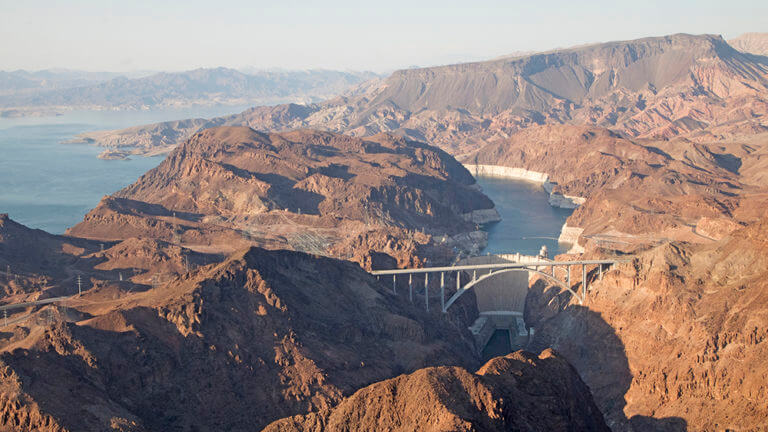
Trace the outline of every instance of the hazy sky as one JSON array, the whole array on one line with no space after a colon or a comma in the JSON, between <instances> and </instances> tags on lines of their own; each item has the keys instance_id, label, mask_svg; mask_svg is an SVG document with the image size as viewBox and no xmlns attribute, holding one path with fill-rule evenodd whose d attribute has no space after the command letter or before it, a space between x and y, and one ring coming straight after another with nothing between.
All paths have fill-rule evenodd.
<instances>
[{"instance_id":1,"label":"hazy sky","mask_svg":"<svg viewBox=\"0 0 768 432\"><path fill-rule=\"evenodd\" d=\"M183 1L105 0L0 0L0 70L62 68L115 71L192 69L198 67L317 68L386 71L415 65L422 66L490 58L518 51L542 50L588 43L679 33L714 33L729 38L745 32L768 31L768 0L677 1L673 0L551 1L411 0L355 1L333 0L314 1L282 0L263 1L187 0Z\"/></svg>"}]
</instances>

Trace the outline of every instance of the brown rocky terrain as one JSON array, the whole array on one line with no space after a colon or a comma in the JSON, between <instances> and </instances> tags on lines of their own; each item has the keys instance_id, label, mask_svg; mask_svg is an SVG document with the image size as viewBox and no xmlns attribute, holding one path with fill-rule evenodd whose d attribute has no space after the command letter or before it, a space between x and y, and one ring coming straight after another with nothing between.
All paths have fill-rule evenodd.
<instances>
[{"instance_id":1,"label":"brown rocky terrain","mask_svg":"<svg viewBox=\"0 0 768 432\"><path fill-rule=\"evenodd\" d=\"M474 374L460 367L441 367L421 369L413 373L373 384L358 391L332 408L309 414L297 416L272 423L264 430L272 432L307 431L366 431L377 430L400 431L499 431L522 430L573 431L609 431L586 387L570 365L549 349L537 356L521 351L492 359Z\"/></svg>"},{"instance_id":2,"label":"brown rocky terrain","mask_svg":"<svg viewBox=\"0 0 768 432\"><path fill-rule=\"evenodd\" d=\"M429 315L380 284L355 264L288 251L270 251L254 248L236 254L218 264L207 265L150 290L130 291L116 282L98 287L77 298L39 310L33 318L5 328L1 336L2 387L0 423L6 428L21 430L255 430L279 418L328 408L366 385L425 367L444 365L477 367L477 359L465 324L448 321L438 313ZM589 400L583 385L573 390Z\"/></svg>"},{"instance_id":3,"label":"brown rocky terrain","mask_svg":"<svg viewBox=\"0 0 768 432\"><path fill-rule=\"evenodd\" d=\"M766 203L765 159L766 141L758 134L747 141L698 143L682 138L670 140L646 140L630 139L607 129L582 126L549 125L528 128L515 134L508 139L488 145L463 159L467 165L494 165L546 173L553 193L586 198L585 202L568 218L567 225L584 229L578 242L589 248L599 247L632 251L639 245L656 244L670 239L697 242L706 242L721 238L739 226L754 220L761 215L758 209Z\"/></svg>"},{"instance_id":4,"label":"brown rocky terrain","mask_svg":"<svg viewBox=\"0 0 768 432\"><path fill-rule=\"evenodd\" d=\"M84 289L105 281L124 281L129 284L133 283L148 285L184 272L188 269L220 260L220 256L197 253L159 240L131 238L118 242L102 242L68 236L59 236L26 227L12 220L5 214L0 214L0 290L3 303L11 303L43 299L77 293L76 278L81 275Z\"/></svg>"},{"instance_id":5,"label":"brown rocky terrain","mask_svg":"<svg viewBox=\"0 0 768 432\"><path fill-rule=\"evenodd\" d=\"M768 130L763 118L768 111L768 59L737 51L719 36L678 34L668 36L607 43L474 63L397 71L377 85L364 85L358 92L314 105L284 105L254 108L235 115L212 119L199 128L223 125L246 125L258 130L277 131L309 127L363 136L390 131L439 146L456 154L462 154L531 126L546 124L573 124L601 126L634 138L668 138L681 136L699 142L743 137ZM155 144L168 146L180 143L179 132L170 123L159 123L134 130L82 135L82 139L106 146L122 146L142 152L151 151Z\"/></svg>"},{"instance_id":6,"label":"brown rocky terrain","mask_svg":"<svg viewBox=\"0 0 768 432\"><path fill-rule=\"evenodd\" d=\"M766 309L768 288L768 213L763 206L763 217L712 244L667 243L639 254L633 260L592 283L583 307L558 290L538 282L528 300L526 322L537 329L535 344L539 349L554 348L573 365L590 388L609 425L615 430L761 430L767 427L768 372L763 362L768 350L768 313Z\"/></svg>"},{"instance_id":7,"label":"brown rocky terrain","mask_svg":"<svg viewBox=\"0 0 768 432\"><path fill-rule=\"evenodd\" d=\"M471 174L449 155L435 148L389 135L379 135L363 139L323 132L305 131L266 135L245 127L219 127L198 133L135 183L105 199L76 226L67 231L69 235L109 241L135 237L159 239L201 251L227 252L251 244L272 248L291 248L316 253L358 258L361 263L371 251L387 254L396 262L407 264L420 255L430 257L430 235L460 236L474 230L477 223L498 217L491 201L476 189ZM426 235L415 232L426 228ZM449 241L444 248L457 243Z\"/></svg>"},{"instance_id":8,"label":"brown rocky terrain","mask_svg":"<svg viewBox=\"0 0 768 432\"><path fill-rule=\"evenodd\" d=\"M728 41L729 44L738 50L747 53L764 56L768 56L768 33L746 33Z\"/></svg>"}]
</instances>

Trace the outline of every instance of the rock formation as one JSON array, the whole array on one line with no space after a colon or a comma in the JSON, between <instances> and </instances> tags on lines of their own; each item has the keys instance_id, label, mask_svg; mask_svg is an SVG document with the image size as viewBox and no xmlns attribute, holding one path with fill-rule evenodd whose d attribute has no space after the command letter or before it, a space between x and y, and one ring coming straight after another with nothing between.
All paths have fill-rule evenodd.
<instances>
[{"instance_id":1,"label":"rock formation","mask_svg":"<svg viewBox=\"0 0 768 432\"><path fill-rule=\"evenodd\" d=\"M197 250L230 252L234 248L252 244L273 248L292 248L319 254L333 253L338 256L349 257L368 254L370 250L390 254L396 261L407 263L429 248L429 236L416 235L415 230L426 230L427 234L454 236L475 230L476 225L498 217L490 200L474 188L474 180L468 171L446 153L429 146L388 135L360 139L326 132L304 131L276 134L263 134L246 127L219 127L198 133L135 183L105 199L79 224L68 231L69 235L104 240L115 240L141 236L178 243ZM355 238L368 239L356 243Z\"/></svg>"},{"instance_id":2,"label":"rock formation","mask_svg":"<svg viewBox=\"0 0 768 432\"><path fill-rule=\"evenodd\" d=\"M402 431L507 431L511 430L584 431L609 431L585 386L569 364L548 349L538 357L521 351L492 359L474 374L460 367L441 367L422 369L410 374L373 384L358 391L331 408L274 422L264 430L270 432L313 431L362 431L379 430Z\"/></svg>"},{"instance_id":3,"label":"rock formation","mask_svg":"<svg viewBox=\"0 0 768 432\"><path fill-rule=\"evenodd\" d=\"M77 293L77 277L80 276L82 287L87 290L95 283L110 281L132 284L149 285L185 272L189 269L220 260L221 256L197 253L166 242L145 238L131 238L118 242L103 242L68 236L53 235L40 230L31 229L12 220L5 214L0 214L0 291L3 303L14 303L73 294Z\"/></svg>"},{"instance_id":4,"label":"rock formation","mask_svg":"<svg viewBox=\"0 0 768 432\"><path fill-rule=\"evenodd\" d=\"M17 430L159 430L180 429L255 430L279 418L328 408L368 384L425 367L444 365L476 367L477 361L465 323L454 323L437 313L430 315L411 304L406 297L398 297L355 264L288 251L270 251L254 248L236 254L220 263L199 268L152 289L131 292L113 284L36 312L32 318L4 329L0 343L2 427ZM122 291L117 300L109 293Z\"/></svg>"},{"instance_id":5,"label":"rock formation","mask_svg":"<svg viewBox=\"0 0 768 432\"><path fill-rule=\"evenodd\" d=\"M761 429L768 414L764 401L768 394L768 371L763 363L768 351L768 315L765 308L768 303L768 215L763 208L764 217L734 232L722 240L711 244L668 243L639 254L628 263L592 282L583 307L570 299L570 295L538 282L530 298L525 322L536 328L536 345L541 349L552 347L573 365L590 388L609 425L615 430L747 430Z\"/></svg>"}]
</instances>

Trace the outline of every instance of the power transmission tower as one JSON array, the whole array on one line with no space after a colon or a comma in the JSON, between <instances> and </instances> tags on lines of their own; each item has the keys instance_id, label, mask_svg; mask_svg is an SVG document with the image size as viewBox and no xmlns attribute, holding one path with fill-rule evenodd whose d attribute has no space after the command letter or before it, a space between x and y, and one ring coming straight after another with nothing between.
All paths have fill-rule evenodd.
<instances>
[{"instance_id":1,"label":"power transmission tower","mask_svg":"<svg viewBox=\"0 0 768 432\"><path fill-rule=\"evenodd\" d=\"M82 284L81 277L79 274L77 277L78 295L79 296L81 295L82 291Z\"/></svg>"}]
</instances>

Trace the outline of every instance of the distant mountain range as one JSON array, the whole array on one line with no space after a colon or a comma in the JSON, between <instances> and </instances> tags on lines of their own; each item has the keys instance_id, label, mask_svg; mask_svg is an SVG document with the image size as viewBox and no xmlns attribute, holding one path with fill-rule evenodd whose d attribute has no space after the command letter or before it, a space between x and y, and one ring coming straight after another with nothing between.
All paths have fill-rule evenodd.
<instances>
[{"instance_id":1,"label":"distant mountain range","mask_svg":"<svg viewBox=\"0 0 768 432\"><path fill-rule=\"evenodd\" d=\"M105 72L88 72L61 70L0 72L0 109L8 116L29 115L41 110L96 109L141 109L183 107L198 105L225 105L266 104L292 102L313 103L341 93L363 82L378 77L372 72L348 72L321 70L291 71L250 71L246 73L226 68L214 68L172 73L138 73L128 76Z\"/></svg>"},{"instance_id":2,"label":"distant mountain range","mask_svg":"<svg viewBox=\"0 0 768 432\"><path fill-rule=\"evenodd\" d=\"M183 123L183 130L172 124L164 123L106 133L85 134L82 140L110 147L130 147L147 151L151 147L173 146L201 128L223 125L246 125L258 130L277 131L301 128L315 128L363 136L390 131L440 146L456 154L470 152L487 143L505 139L516 132L531 126L547 124L571 124L600 126L633 138L664 139L681 136L698 141L716 141L768 131L768 57L749 54L736 50L720 36L678 34L669 36L605 43L482 62L397 71L385 79L372 81L345 95L316 104L265 106L253 108L236 115Z\"/></svg>"}]
</instances>

